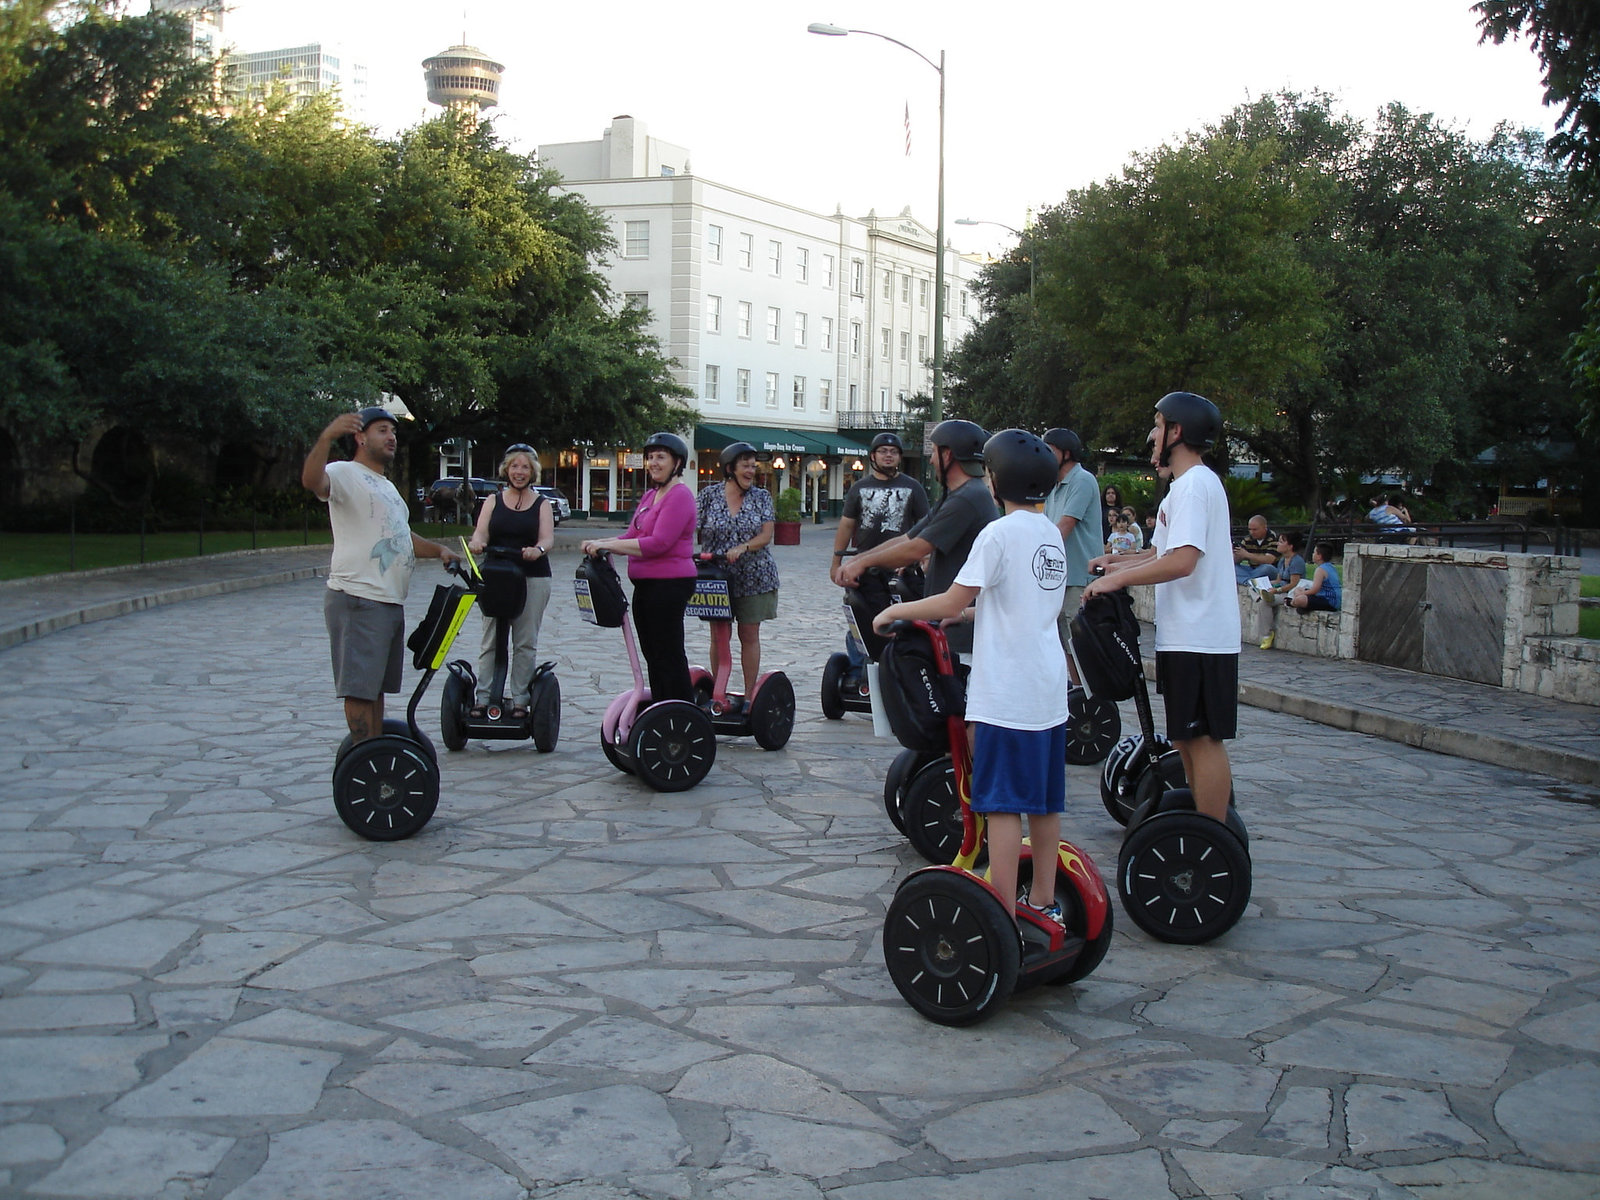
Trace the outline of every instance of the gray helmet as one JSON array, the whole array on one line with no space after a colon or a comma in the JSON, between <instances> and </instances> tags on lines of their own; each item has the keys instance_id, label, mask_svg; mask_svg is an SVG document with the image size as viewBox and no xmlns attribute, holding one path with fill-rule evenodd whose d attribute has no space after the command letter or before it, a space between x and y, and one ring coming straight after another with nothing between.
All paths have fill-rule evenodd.
<instances>
[{"instance_id":1,"label":"gray helmet","mask_svg":"<svg viewBox=\"0 0 1600 1200\"><path fill-rule=\"evenodd\" d=\"M1170 392L1156 403L1156 411L1163 415L1168 425L1180 425L1182 443L1201 451L1211 448L1222 435L1223 423L1220 411L1215 404L1200 395L1190 392Z\"/></svg>"},{"instance_id":2,"label":"gray helmet","mask_svg":"<svg viewBox=\"0 0 1600 1200\"><path fill-rule=\"evenodd\" d=\"M931 432L930 441L933 446L948 448L969 476L980 477L984 474L984 446L988 438L987 432L973 422L957 419L941 421Z\"/></svg>"},{"instance_id":3,"label":"gray helmet","mask_svg":"<svg viewBox=\"0 0 1600 1200\"><path fill-rule=\"evenodd\" d=\"M1081 462L1086 454L1081 441L1074 431L1063 427L1055 427L1046 431L1042 438L1046 444L1061 451L1075 462Z\"/></svg>"},{"instance_id":4,"label":"gray helmet","mask_svg":"<svg viewBox=\"0 0 1600 1200\"><path fill-rule=\"evenodd\" d=\"M382 406L372 406L360 409L360 430L364 431L373 424L379 421L387 421L394 425L398 428L399 423L395 416Z\"/></svg>"},{"instance_id":5,"label":"gray helmet","mask_svg":"<svg viewBox=\"0 0 1600 1200\"><path fill-rule=\"evenodd\" d=\"M1022 504L1041 503L1054 486L1058 470L1058 463L1054 453L1042 439L1023 430L1013 428L1002 431L989 438L983 446L983 463L993 479L993 490L998 500Z\"/></svg>"},{"instance_id":6,"label":"gray helmet","mask_svg":"<svg viewBox=\"0 0 1600 1200\"><path fill-rule=\"evenodd\" d=\"M901 439L897 434L890 432L883 432L876 435L872 440L869 447L869 455L879 449L886 446L904 452L904 447Z\"/></svg>"},{"instance_id":7,"label":"gray helmet","mask_svg":"<svg viewBox=\"0 0 1600 1200\"><path fill-rule=\"evenodd\" d=\"M752 444L742 441L737 441L730 444L721 451L719 460L725 478L731 476L733 469L739 458L747 455L754 456L759 453Z\"/></svg>"},{"instance_id":8,"label":"gray helmet","mask_svg":"<svg viewBox=\"0 0 1600 1200\"><path fill-rule=\"evenodd\" d=\"M649 450L656 448L666 449L675 459L677 464L674 474L681 474L689 460L690 453L687 443L678 435L665 431L659 431L652 434L644 443L642 451L647 454Z\"/></svg>"}]
</instances>

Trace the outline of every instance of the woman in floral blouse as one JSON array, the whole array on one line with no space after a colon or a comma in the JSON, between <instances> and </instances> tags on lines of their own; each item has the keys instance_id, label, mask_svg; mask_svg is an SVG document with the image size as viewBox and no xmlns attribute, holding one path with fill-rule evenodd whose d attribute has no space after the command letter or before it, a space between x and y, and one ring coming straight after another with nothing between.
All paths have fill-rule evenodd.
<instances>
[{"instance_id":1,"label":"woman in floral blouse","mask_svg":"<svg viewBox=\"0 0 1600 1200\"><path fill-rule=\"evenodd\" d=\"M776 617L779 579L776 563L767 547L773 539L775 516L770 492L755 485L758 452L747 442L733 442L719 456L725 480L700 491L697 498L697 530L701 551L724 555L730 565L730 589L733 619L737 629L745 696L751 696L760 673L760 622ZM718 638L712 637L709 668L714 678L718 672Z\"/></svg>"}]
</instances>

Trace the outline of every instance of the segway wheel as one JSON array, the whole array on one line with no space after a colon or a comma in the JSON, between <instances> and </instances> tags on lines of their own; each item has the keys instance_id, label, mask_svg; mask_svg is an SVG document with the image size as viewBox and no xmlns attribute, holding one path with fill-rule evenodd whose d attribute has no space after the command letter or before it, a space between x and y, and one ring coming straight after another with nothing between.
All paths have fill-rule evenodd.
<instances>
[{"instance_id":1,"label":"segway wheel","mask_svg":"<svg viewBox=\"0 0 1600 1200\"><path fill-rule=\"evenodd\" d=\"M634 766L613 744L602 729L600 740L601 748L606 758L614 768L624 773L635 774Z\"/></svg>"},{"instance_id":2,"label":"segway wheel","mask_svg":"<svg viewBox=\"0 0 1600 1200\"><path fill-rule=\"evenodd\" d=\"M530 719L533 739L536 747L541 753L548 753L554 750L559 739L561 698L559 681L553 671L541 669L534 679L531 690Z\"/></svg>"},{"instance_id":3,"label":"segway wheel","mask_svg":"<svg viewBox=\"0 0 1600 1200\"><path fill-rule=\"evenodd\" d=\"M1113 933L1112 909L1108 904L1105 908L1105 917L1099 935L1091 939L1088 932L1088 901L1083 892L1081 881L1058 865L1054 895L1062 910L1063 922L1068 934L1084 939L1084 949L1065 972L1044 981L1051 986L1065 985L1087 977L1100 965L1109 950ZM1020 861L1018 874L1019 900L1032 883L1032 855L1027 853Z\"/></svg>"},{"instance_id":4,"label":"segway wheel","mask_svg":"<svg viewBox=\"0 0 1600 1200\"><path fill-rule=\"evenodd\" d=\"M1169 943L1196 944L1211 941L1231 928L1243 913L1251 893L1251 863L1245 847L1230 829L1206 816L1187 810L1152 814L1129 833L1119 853L1118 888L1123 907L1138 926L1154 938Z\"/></svg>"},{"instance_id":5,"label":"segway wheel","mask_svg":"<svg viewBox=\"0 0 1600 1200\"><path fill-rule=\"evenodd\" d=\"M1131 792L1133 781L1130 767L1143 741L1142 734L1131 734L1119 740L1104 761L1100 781L1100 795L1107 813L1120 825L1126 825L1132 811Z\"/></svg>"},{"instance_id":6,"label":"segway wheel","mask_svg":"<svg viewBox=\"0 0 1600 1200\"><path fill-rule=\"evenodd\" d=\"M1136 810L1130 820L1130 826L1134 827L1155 814L1165 812L1196 812L1191 790L1185 786L1178 786L1161 794ZM1224 823L1228 829L1234 833L1248 853L1249 843L1248 831L1237 809L1234 796L1230 793L1230 801Z\"/></svg>"},{"instance_id":7,"label":"segway wheel","mask_svg":"<svg viewBox=\"0 0 1600 1200\"><path fill-rule=\"evenodd\" d=\"M892 980L905 1001L930 1021L951 1026L970 1025L987 1017L1010 996L1016 984L1021 954L1016 926L994 894L973 876L961 871L924 869L908 877L899 887L886 914L883 936L885 962Z\"/></svg>"},{"instance_id":8,"label":"segway wheel","mask_svg":"<svg viewBox=\"0 0 1600 1200\"><path fill-rule=\"evenodd\" d=\"M394 718L386 718L382 724L382 736L390 736L413 740L407 721ZM423 750L431 760L437 762L437 752L427 734L419 729L417 739ZM347 734L336 751L335 772L339 763L355 744L353 734Z\"/></svg>"},{"instance_id":9,"label":"segway wheel","mask_svg":"<svg viewBox=\"0 0 1600 1200\"><path fill-rule=\"evenodd\" d=\"M458 664L452 664L443 688L440 708L441 722L441 739L449 751L458 752L466 747L468 739L463 716L473 697L474 684L470 676L464 679L454 668Z\"/></svg>"},{"instance_id":10,"label":"segway wheel","mask_svg":"<svg viewBox=\"0 0 1600 1200\"><path fill-rule=\"evenodd\" d=\"M1186 787L1187 783L1180 753L1171 749L1167 749L1152 760L1145 760L1143 767L1135 772L1132 789L1132 811L1126 823L1130 829L1136 822L1136 816L1141 808L1152 803L1171 790Z\"/></svg>"},{"instance_id":11,"label":"segway wheel","mask_svg":"<svg viewBox=\"0 0 1600 1200\"><path fill-rule=\"evenodd\" d=\"M751 730L755 741L762 749L771 751L780 749L786 745L793 733L795 712L795 693L787 675L781 672L774 672L762 682L754 699L750 715Z\"/></svg>"},{"instance_id":12,"label":"segway wheel","mask_svg":"<svg viewBox=\"0 0 1600 1200\"><path fill-rule=\"evenodd\" d=\"M959 852L963 836L963 824L953 764L948 755L922 768L907 783L900 806L904 830L914 849L928 862L944 866L953 862Z\"/></svg>"},{"instance_id":13,"label":"segway wheel","mask_svg":"<svg viewBox=\"0 0 1600 1200\"><path fill-rule=\"evenodd\" d=\"M700 783L714 763L716 746L715 733L709 716L695 704L683 701L668 701L652 706L639 716L630 733L630 751L636 774L654 790L673 792L686 790Z\"/></svg>"},{"instance_id":14,"label":"segway wheel","mask_svg":"<svg viewBox=\"0 0 1600 1200\"><path fill-rule=\"evenodd\" d=\"M842 696L843 681L850 668L849 656L840 652L831 655L825 664L820 693L821 710L825 718L831 720L840 720L846 714Z\"/></svg>"},{"instance_id":15,"label":"segway wheel","mask_svg":"<svg viewBox=\"0 0 1600 1200\"><path fill-rule=\"evenodd\" d=\"M1121 732L1121 716L1116 704L1105 698L1087 696L1080 688L1069 689L1069 714L1065 760L1069 765L1089 765L1104 760L1117 742Z\"/></svg>"},{"instance_id":16,"label":"segway wheel","mask_svg":"<svg viewBox=\"0 0 1600 1200\"><path fill-rule=\"evenodd\" d=\"M886 775L883 790L883 800L886 813L894 826L902 834L906 833L902 810L903 792L908 779L930 761L927 755L915 750L903 749L893 761Z\"/></svg>"},{"instance_id":17,"label":"segway wheel","mask_svg":"<svg viewBox=\"0 0 1600 1200\"><path fill-rule=\"evenodd\" d=\"M356 834L373 841L393 841L410 837L423 828L433 816L438 801L440 777L436 761L423 745L409 737L388 734L359 743L341 758L334 772L333 789L336 811L343 822Z\"/></svg>"}]
</instances>

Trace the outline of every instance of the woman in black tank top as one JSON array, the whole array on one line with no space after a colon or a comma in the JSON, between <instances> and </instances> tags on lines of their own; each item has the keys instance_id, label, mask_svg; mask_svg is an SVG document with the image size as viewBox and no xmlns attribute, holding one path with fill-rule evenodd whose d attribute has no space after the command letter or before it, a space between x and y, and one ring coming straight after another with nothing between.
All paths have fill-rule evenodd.
<instances>
[{"instance_id":1,"label":"woman in black tank top","mask_svg":"<svg viewBox=\"0 0 1600 1200\"><path fill-rule=\"evenodd\" d=\"M489 546L520 548L528 595L523 610L511 622L511 661L504 698L512 706L511 719L524 719L530 700L529 688L537 665L537 638L551 590L551 569L547 558L554 541L554 520L549 503L532 488L540 479L540 466L532 447L520 442L508 448L498 471L508 485L484 501L469 547L476 555ZM472 716L480 717L492 698L487 691L494 678L495 639L491 620L485 620L477 674L478 686Z\"/></svg>"}]
</instances>

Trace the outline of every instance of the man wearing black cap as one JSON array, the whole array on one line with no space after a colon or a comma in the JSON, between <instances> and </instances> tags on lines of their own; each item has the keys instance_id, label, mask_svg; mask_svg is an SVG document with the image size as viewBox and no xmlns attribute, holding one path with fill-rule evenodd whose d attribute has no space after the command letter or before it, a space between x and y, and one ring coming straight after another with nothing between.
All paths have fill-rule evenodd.
<instances>
[{"instance_id":1,"label":"man wearing black cap","mask_svg":"<svg viewBox=\"0 0 1600 1200\"><path fill-rule=\"evenodd\" d=\"M1042 440L1055 451L1059 466L1056 484L1044 501L1044 512L1056 525L1062 536L1066 551L1066 576L1062 611L1057 627L1065 649L1070 643L1070 621L1079 608L1082 590L1089 580L1089 561L1100 554L1103 547L1099 541L1101 504L1096 479L1081 463L1085 455L1081 441L1072 430L1058 427L1046 431Z\"/></svg>"},{"instance_id":2,"label":"man wearing black cap","mask_svg":"<svg viewBox=\"0 0 1600 1200\"><path fill-rule=\"evenodd\" d=\"M408 506L385 475L397 452L397 421L386 409L373 407L340 415L324 429L304 460L301 483L329 506L334 544L324 608L329 632L336 692L343 700L348 727L356 742L382 733L384 694L400 691L405 637L403 606L417 557L459 561L460 555L442 544L419 537L410 531ZM333 445L341 436L354 438L355 455L349 462L327 462Z\"/></svg>"}]
</instances>

